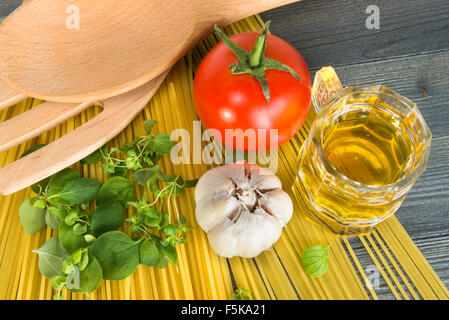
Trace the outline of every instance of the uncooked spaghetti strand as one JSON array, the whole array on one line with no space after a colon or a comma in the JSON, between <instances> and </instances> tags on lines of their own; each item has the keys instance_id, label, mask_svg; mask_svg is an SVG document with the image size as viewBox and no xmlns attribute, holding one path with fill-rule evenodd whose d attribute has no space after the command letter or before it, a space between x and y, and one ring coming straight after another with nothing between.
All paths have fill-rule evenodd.
<instances>
[{"instance_id":1,"label":"uncooked spaghetti strand","mask_svg":"<svg viewBox=\"0 0 449 320\"><path fill-rule=\"evenodd\" d=\"M408 290L408 292L412 295L414 299L419 300L419 296L417 294L409 281L406 277L401 269L401 266L396 263L396 261L390 252L390 249L386 247L384 242L379 235L377 230L376 230L372 232L372 234L375 238L381 247L383 252L384 252L400 277L406 286Z\"/></svg>"},{"instance_id":2,"label":"uncooked spaghetti strand","mask_svg":"<svg viewBox=\"0 0 449 320\"><path fill-rule=\"evenodd\" d=\"M389 278L383 269L375 255L367 243L364 238L364 236L360 236L359 238L372 260L375 264L378 270L384 279L386 283L395 297L396 299L401 300L400 296L394 287Z\"/></svg>"}]
</instances>

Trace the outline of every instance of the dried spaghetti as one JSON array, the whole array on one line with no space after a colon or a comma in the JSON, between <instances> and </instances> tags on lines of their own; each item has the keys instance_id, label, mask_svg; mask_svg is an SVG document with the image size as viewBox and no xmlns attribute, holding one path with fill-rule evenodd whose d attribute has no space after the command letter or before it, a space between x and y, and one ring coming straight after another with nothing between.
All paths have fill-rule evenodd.
<instances>
[{"instance_id":1,"label":"dried spaghetti","mask_svg":"<svg viewBox=\"0 0 449 320\"><path fill-rule=\"evenodd\" d=\"M295 214L273 249L253 259L234 258L230 259L219 258L210 248L204 232L197 226L189 235L189 243L180 247L178 269L171 265L163 270L141 266L125 281L104 281L100 289L90 295L90 299L229 299L236 287L251 289L253 299L377 299L376 289L371 286L364 264L351 246L357 239L337 238L318 228L303 217L301 196L298 190L289 188L295 176L298 150L305 139L315 115L312 110L304 125L293 140L279 149L279 165L278 174L295 203ZM389 291L396 299L449 299L449 292L419 251L396 218L392 217L382 224L371 235L358 237L371 263L379 270L384 291ZM48 281L40 274L37 264L37 255L31 252L57 233L48 228L32 236L25 233L20 224L18 213L19 207L23 200L30 197L31 190L27 189L8 196L0 196L0 272L3 276L0 282L0 299L52 299L53 290ZM118 146L143 134L145 119L154 119L158 122L157 131L168 133L181 127L192 133L194 120L198 120L192 98L193 73L202 58L218 41L216 35L211 35L195 48L188 56L177 63L159 90L144 110L111 144ZM34 139L0 154L0 167L12 162L30 146L37 143L48 143L75 129L101 112L100 107L93 107L78 116ZM318 244L330 244L329 271L322 278L312 278L303 269L300 262L300 254L305 247ZM180 175L188 179L198 178L210 167L205 164L173 165L167 156L160 161L166 172ZM225 28L227 34L260 29L263 24L259 17L250 17ZM177 205L190 222L195 222L192 189L177 199ZM0 123L39 104L36 100L30 99L0 113ZM85 176L104 181L103 170L96 165L79 165L75 167ZM65 291L65 298L78 300L89 299L85 295L76 294ZM217 152L211 156L218 160L223 156ZM215 144L215 151L221 149Z\"/></svg>"}]
</instances>

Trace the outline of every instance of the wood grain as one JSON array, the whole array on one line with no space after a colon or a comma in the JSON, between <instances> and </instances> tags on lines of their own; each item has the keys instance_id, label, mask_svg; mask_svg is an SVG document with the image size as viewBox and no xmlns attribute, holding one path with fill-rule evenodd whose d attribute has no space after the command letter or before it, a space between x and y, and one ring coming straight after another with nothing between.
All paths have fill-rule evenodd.
<instances>
[{"instance_id":1,"label":"wood grain","mask_svg":"<svg viewBox=\"0 0 449 320\"><path fill-rule=\"evenodd\" d=\"M328 65L336 66L384 59L408 55L445 50L449 47L449 0L433 0L429 1L415 0L401 0L397 1L381 0L376 1L364 0L357 1L349 0L305 0L305 1L278 8L261 15L264 20L272 20L271 32L285 39L301 52L311 69L318 69L323 66ZM366 25L366 20L369 15L365 13L367 6L376 4L380 10L380 30L367 30Z\"/></svg>"},{"instance_id":2,"label":"wood grain","mask_svg":"<svg viewBox=\"0 0 449 320\"><path fill-rule=\"evenodd\" d=\"M17 92L4 85L4 84L0 82L0 111L4 109L14 105L25 99L26 99L26 95Z\"/></svg>"},{"instance_id":3,"label":"wood grain","mask_svg":"<svg viewBox=\"0 0 449 320\"><path fill-rule=\"evenodd\" d=\"M0 27L0 77L3 82L17 91L42 100L67 103L89 102L108 98L134 89L149 81L168 69L200 40L213 30L214 23L228 24L253 14L298 0L252 0L248 1L228 0L222 1L200 0L123 0L119 1L111 0L94 1L88 0L41 0L27 2L7 18Z\"/></svg>"},{"instance_id":4,"label":"wood grain","mask_svg":"<svg viewBox=\"0 0 449 320\"><path fill-rule=\"evenodd\" d=\"M66 104L50 102L45 102L7 121L0 124L0 152L4 151L41 134L42 133L64 122L70 118L78 114L92 105L94 103L82 103L78 105L74 104Z\"/></svg>"},{"instance_id":5,"label":"wood grain","mask_svg":"<svg viewBox=\"0 0 449 320\"><path fill-rule=\"evenodd\" d=\"M124 94L104 101L103 106L103 111L93 119L78 128L41 149L0 169L0 194L7 195L25 188L74 164L95 151L108 142L125 128L145 106L157 90L167 75L168 71L141 87Z\"/></svg>"}]
</instances>

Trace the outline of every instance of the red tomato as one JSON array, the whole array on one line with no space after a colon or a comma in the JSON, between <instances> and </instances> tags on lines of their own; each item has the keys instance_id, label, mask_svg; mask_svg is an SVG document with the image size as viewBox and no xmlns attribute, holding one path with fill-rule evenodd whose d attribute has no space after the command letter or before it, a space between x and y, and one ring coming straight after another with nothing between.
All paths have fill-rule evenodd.
<instances>
[{"instance_id":1,"label":"red tomato","mask_svg":"<svg viewBox=\"0 0 449 320\"><path fill-rule=\"evenodd\" d=\"M270 129L278 129L278 146L282 145L295 135L303 123L309 110L311 98L311 87L310 74L306 63L298 51L285 41L269 33L267 40L265 56L279 61L296 71L302 80L300 82L288 72L270 69L266 71L266 76L271 98L269 102L265 99L260 83L249 74L233 75L229 69L231 64L239 61L232 51L222 42L215 46L205 57L197 70L194 82L194 96L196 108L203 125L208 129L217 129L222 135L213 135L231 148L247 151L264 151L270 148L270 136ZM226 129L240 129L244 131L248 129L266 129L266 135L258 135L257 144L248 144L248 139L245 139L244 148L237 146L235 138L230 141L225 141ZM251 52L260 33L254 32L246 32L229 37L235 43L246 51ZM266 146L258 146L259 139L264 145L266 141Z\"/></svg>"}]
</instances>

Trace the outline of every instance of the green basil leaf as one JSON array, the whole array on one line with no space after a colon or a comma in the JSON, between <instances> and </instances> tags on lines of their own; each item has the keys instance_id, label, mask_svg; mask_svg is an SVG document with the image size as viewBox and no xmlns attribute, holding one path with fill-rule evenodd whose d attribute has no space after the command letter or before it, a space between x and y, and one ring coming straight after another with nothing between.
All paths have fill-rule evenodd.
<instances>
[{"instance_id":1,"label":"green basil leaf","mask_svg":"<svg viewBox=\"0 0 449 320\"><path fill-rule=\"evenodd\" d=\"M156 126L157 122L157 121L150 119L145 121L144 120L145 131L146 129L146 133L148 136L151 132L155 124Z\"/></svg>"},{"instance_id":2,"label":"green basil leaf","mask_svg":"<svg viewBox=\"0 0 449 320\"><path fill-rule=\"evenodd\" d=\"M327 271L328 265L328 254L329 246L312 246L305 249L302 254L301 259L303 265L306 272L312 276L319 277L323 275Z\"/></svg>"},{"instance_id":3,"label":"green basil leaf","mask_svg":"<svg viewBox=\"0 0 449 320\"><path fill-rule=\"evenodd\" d=\"M232 300L251 300L251 298L246 294L250 294L251 292L252 291L245 289L241 288L237 290L232 294Z\"/></svg>"},{"instance_id":4,"label":"green basil leaf","mask_svg":"<svg viewBox=\"0 0 449 320\"><path fill-rule=\"evenodd\" d=\"M37 144L33 146L23 153L20 157L21 158L22 158L42 148L46 146L46 144Z\"/></svg>"},{"instance_id":5,"label":"green basil leaf","mask_svg":"<svg viewBox=\"0 0 449 320\"><path fill-rule=\"evenodd\" d=\"M81 271L85 270L89 263L89 256L93 256L88 254L88 249L84 249L82 252L81 258L79 264L78 262L79 270Z\"/></svg>"},{"instance_id":6,"label":"green basil leaf","mask_svg":"<svg viewBox=\"0 0 449 320\"><path fill-rule=\"evenodd\" d=\"M175 265L177 264L178 256L176 249L176 248L170 245L164 246L162 243L159 247L161 254L165 255L169 260L173 262L174 266Z\"/></svg>"},{"instance_id":7,"label":"green basil leaf","mask_svg":"<svg viewBox=\"0 0 449 320\"><path fill-rule=\"evenodd\" d=\"M123 167L115 167L114 170L114 172L110 174L112 178L113 177L117 177L115 176L121 177L125 177L127 175L128 171L128 169Z\"/></svg>"},{"instance_id":8,"label":"green basil leaf","mask_svg":"<svg viewBox=\"0 0 449 320\"><path fill-rule=\"evenodd\" d=\"M51 177L48 177L32 185L31 188L33 192L39 195L42 195L44 191L48 185L50 178Z\"/></svg>"},{"instance_id":9,"label":"green basil leaf","mask_svg":"<svg viewBox=\"0 0 449 320\"><path fill-rule=\"evenodd\" d=\"M148 240L144 240L141 244L139 248L140 261L143 265L151 267L155 265L159 260L159 252L154 242Z\"/></svg>"},{"instance_id":10,"label":"green basil leaf","mask_svg":"<svg viewBox=\"0 0 449 320\"><path fill-rule=\"evenodd\" d=\"M47 187L48 187L46 194L47 201L53 205L69 205L70 203L58 197L57 195L62 189L68 181L75 179L80 177L80 173L72 168L67 168L63 170L50 177Z\"/></svg>"},{"instance_id":11,"label":"green basil leaf","mask_svg":"<svg viewBox=\"0 0 449 320\"><path fill-rule=\"evenodd\" d=\"M94 164L102 160L103 158L103 156L100 150L97 150L97 151L82 159L80 162L85 165Z\"/></svg>"},{"instance_id":12,"label":"green basil leaf","mask_svg":"<svg viewBox=\"0 0 449 320\"><path fill-rule=\"evenodd\" d=\"M40 198L34 198L33 205L33 207L43 209L47 208L46 207L46 203L44 199Z\"/></svg>"},{"instance_id":13,"label":"green basil leaf","mask_svg":"<svg viewBox=\"0 0 449 320\"><path fill-rule=\"evenodd\" d=\"M149 211L145 212L145 224L150 227L156 227L160 225L162 218L162 214L160 211L153 209L155 208L150 208Z\"/></svg>"},{"instance_id":14,"label":"green basil leaf","mask_svg":"<svg viewBox=\"0 0 449 320\"><path fill-rule=\"evenodd\" d=\"M98 289L101 285L103 278L103 274L102 269L100 264L93 254L89 253L88 256L88 263L86 267L82 270L80 268L79 279L79 289L70 289L71 292L81 293L88 294Z\"/></svg>"},{"instance_id":15,"label":"green basil leaf","mask_svg":"<svg viewBox=\"0 0 449 320\"><path fill-rule=\"evenodd\" d=\"M183 187L184 188L191 188L196 187L197 184L199 180L197 179L193 179L195 180L189 180L184 182Z\"/></svg>"},{"instance_id":16,"label":"green basil leaf","mask_svg":"<svg viewBox=\"0 0 449 320\"><path fill-rule=\"evenodd\" d=\"M156 182L158 178L158 174L161 170L160 166L156 164L156 166L149 168L144 168L139 170L134 173L133 178L138 184L142 186L147 187L148 183L148 180L150 180L150 184Z\"/></svg>"},{"instance_id":17,"label":"green basil leaf","mask_svg":"<svg viewBox=\"0 0 449 320\"><path fill-rule=\"evenodd\" d=\"M62 190L58 193L58 197L69 202L72 204L82 204L87 203L94 199L101 186L100 182L94 179L88 178L78 178L70 181L66 183Z\"/></svg>"},{"instance_id":18,"label":"green basil leaf","mask_svg":"<svg viewBox=\"0 0 449 320\"><path fill-rule=\"evenodd\" d=\"M73 226L73 232L78 235L82 235L87 232L87 227L86 225L81 223L78 223Z\"/></svg>"},{"instance_id":19,"label":"green basil leaf","mask_svg":"<svg viewBox=\"0 0 449 320\"><path fill-rule=\"evenodd\" d=\"M163 229L167 226L168 226L168 225L170 221L170 217L166 214L164 213L162 216L162 218L159 226L162 230Z\"/></svg>"},{"instance_id":20,"label":"green basil leaf","mask_svg":"<svg viewBox=\"0 0 449 320\"><path fill-rule=\"evenodd\" d=\"M169 238L163 239L153 235L151 235L151 238L156 246L159 252L159 259L155 266L159 268L163 268L167 265L169 261L172 261L176 266L178 257L176 249L172 246L168 244L171 240Z\"/></svg>"},{"instance_id":21,"label":"green basil leaf","mask_svg":"<svg viewBox=\"0 0 449 320\"><path fill-rule=\"evenodd\" d=\"M61 222L58 229L58 234L59 240L63 248L70 254L78 250L78 249L87 247L88 243L85 240L83 235L78 235L73 231L73 227L68 225L64 222Z\"/></svg>"},{"instance_id":22,"label":"green basil leaf","mask_svg":"<svg viewBox=\"0 0 449 320\"><path fill-rule=\"evenodd\" d=\"M64 221L67 225L72 226L78 221L79 217L78 218L78 214L79 213L71 211L65 218Z\"/></svg>"},{"instance_id":23,"label":"green basil leaf","mask_svg":"<svg viewBox=\"0 0 449 320\"><path fill-rule=\"evenodd\" d=\"M90 243L96 241L96 237L90 234L86 234L85 236L84 234L84 238L86 242Z\"/></svg>"},{"instance_id":24,"label":"green basil leaf","mask_svg":"<svg viewBox=\"0 0 449 320\"><path fill-rule=\"evenodd\" d=\"M63 262L68 258L68 254L62 247L59 241L57 236L51 238L40 248L36 250L32 250L39 255L38 264L39 269L42 275L46 277L47 279L51 279L56 276L64 276L62 269Z\"/></svg>"},{"instance_id":25,"label":"green basil leaf","mask_svg":"<svg viewBox=\"0 0 449 320\"><path fill-rule=\"evenodd\" d=\"M98 192L96 200L97 206L101 206L109 202L112 202L117 200L121 202L124 207L127 207L127 203L134 200L135 189L134 186L134 182L122 177L112 177L102 186Z\"/></svg>"},{"instance_id":26,"label":"green basil leaf","mask_svg":"<svg viewBox=\"0 0 449 320\"><path fill-rule=\"evenodd\" d=\"M58 291L63 289L65 286L67 279L67 277L65 276L55 276L50 279L50 283L53 288ZM57 297L57 295L54 296Z\"/></svg>"},{"instance_id":27,"label":"green basil leaf","mask_svg":"<svg viewBox=\"0 0 449 320\"><path fill-rule=\"evenodd\" d=\"M66 168L50 177L48 185L50 195L55 194L62 190L62 189L68 181L78 178L80 178L80 173L76 170L70 168Z\"/></svg>"},{"instance_id":28,"label":"green basil leaf","mask_svg":"<svg viewBox=\"0 0 449 320\"><path fill-rule=\"evenodd\" d=\"M92 231L95 236L101 235L106 232L115 230L119 228L123 225L125 218L125 211L120 201L115 201L100 205L97 207L94 213L92 220Z\"/></svg>"},{"instance_id":29,"label":"green basil leaf","mask_svg":"<svg viewBox=\"0 0 449 320\"><path fill-rule=\"evenodd\" d=\"M46 223L45 220L45 216L46 210L39 208L33 207L33 199L26 199L22 204L19 209L19 214L20 220L25 231L29 234L35 234L44 227Z\"/></svg>"},{"instance_id":30,"label":"green basil leaf","mask_svg":"<svg viewBox=\"0 0 449 320\"><path fill-rule=\"evenodd\" d=\"M107 152L108 144L97 150L80 161L82 165L83 164L89 165L90 164L94 164L102 160L103 159L103 155L102 152L106 153Z\"/></svg>"},{"instance_id":31,"label":"green basil leaf","mask_svg":"<svg viewBox=\"0 0 449 320\"><path fill-rule=\"evenodd\" d=\"M126 278L134 272L139 263L139 250L140 240L135 242L124 233L119 231L112 231L103 234L92 244L91 249L92 254L96 257L102 267L104 279L111 280L121 280Z\"/></svg>"},{"instance_id":32,"label":"green basil leaf","mask_svg":"<svg viewBox=\"0 0 449 320\"><path fill-rule=\"evenodd\" d=\"M170 259L166 256L160 253L158 261L154 266L154 267L162 269L166 267L170 261Z\"/></svg>"},{"instance_id":33,"label":"green basil leaf","mask_svg":"<svg viewBox=\"0 0 449 320\"><path fill-rule=\"evenodd\" d=\"M167 134L158 134L152 137L152 144L155 152L159 153L160 154L169 154L173 147L173 143L170 139L170 136Z\"/></svg>"},{"instance_id":34,"label":"green basil leaf","mask_svg":"<svg viewBox=\"0 0 449 320\"><path fill-rule=\"evenodd\" d=\"M175 225L171 224L168 224L163 230L164 234L168 236L177 235L178 231L178 229Z\"/></svg>"},{"instance_id":35,"label":"green basil leaf","mask_svg":"<svg viewBox=\"0 0 449 320\"><path fill-rule=\"evenodd\" d=\"M47 225L49 227L57 230L61 221L53 212L55 211L49 209L55 209L52 207L49 208L48 207L45 216L45 222Z\"/></svg>"},{"instance_id":36,"label":"green basil leaf","mask_svg":"<svg viewBox=\"0 0 449 320\"><path fill-rule=\"evenodd\" d=\"M48 207L47 210L48 211L52 214L59 218L60 221L64 220L67 214L67 210L63 207Z\"/></svg>"},{"instance_id":37,"label":"green basil leaf","mask_svg":"<svg viewBox=\"0 0 449 320\"><path fill-rule=\"evenodd\" d=\"M80 263L83 251L83 249L79 249L74 252L63 262L62 269L65 274L70 274L72 270L74 271L73 267L69 269L70 266L76 265Z\"/></svg>"}]
</instances>

